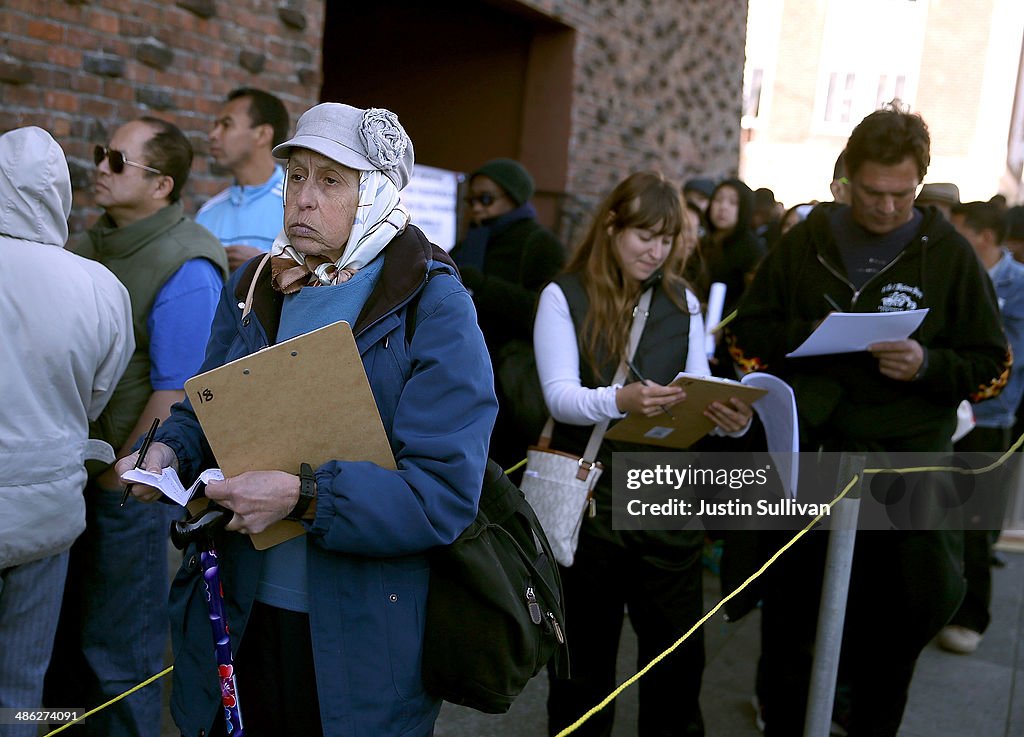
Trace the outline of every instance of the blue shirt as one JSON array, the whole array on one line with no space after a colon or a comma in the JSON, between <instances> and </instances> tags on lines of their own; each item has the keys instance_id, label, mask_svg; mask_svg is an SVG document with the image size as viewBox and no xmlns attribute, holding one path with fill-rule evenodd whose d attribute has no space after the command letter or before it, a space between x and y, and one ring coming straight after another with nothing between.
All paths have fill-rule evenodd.
<instances>
[{"instance_id":1,"label":"blue shirt","mask_svg":"<svg viewBox=\"0 0 1024 737\"><path fill-rule=\"evenodd\" d=\"M147 317L147 328L150 336L149 355L151 364L150 377L153 390L182 390L186 380L196 374L203 362L213 319L223 286L223 280L217 267L206 258L196 258L185 262L162 286Z\"/></svg>"},{"instance_id":2,"label":"blue shirt","mask_svg":"<svg viewBox=\"0 0 1024 737\"><path fill-rule=\"evenodd\" d=\"M234 184L208 200L199 210L195 218L196 222L210 230L225 246L247 245L268 251L283 227L283 201L284 169L280 166L275 166L274 172L266 182L260 185L246 186Z\"/></svg>"},{"instance_id":3,"label":"blue shirt","mask_svg":"<svg viewBox=\"0 0 1024 737\"><path fill-rule=\"evenodd\" d=\"M278 342L300 335L341 320L354 324L362 308L377 282L383 265L384 256L378 256L345 282L337 285L303 289L285 297L277 337ZM272 606L293 611L308 612L308 598L306 568L306 536L301 536L267 549L255 599Z\"/></svg>"}]
</instances>

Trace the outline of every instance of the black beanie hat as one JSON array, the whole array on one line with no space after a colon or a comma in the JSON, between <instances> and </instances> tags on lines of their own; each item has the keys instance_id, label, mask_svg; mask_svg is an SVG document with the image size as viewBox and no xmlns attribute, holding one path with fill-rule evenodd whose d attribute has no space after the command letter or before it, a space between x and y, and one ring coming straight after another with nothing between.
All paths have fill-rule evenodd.
<instances>
[{"instance_id":1,"label":"black beanie hat","mask_svg":"<svg viewBox=\"0 0 1024 737\"><path fill-rule=\"evenodd\" d=\"M709 178L698 177L687 180L683 187L683 192L692 191L698 192L710 199L713 194L716 184L714 180Z\"/></svg>"},{"instance_id":2,"label":"black beanie hat","mask_svg":"<svg viewBox=\"0 0 1024 737\"><path fill-rule=\"evenodd\" d=\"M534 192L534 182L532 177L526 169L517 161L506 158L499 158L487 162L471 174L470 179L480 175L486 176L498 184L515 203L517 207L522 205L530 199Z\"/></svg>"}]
</instances>

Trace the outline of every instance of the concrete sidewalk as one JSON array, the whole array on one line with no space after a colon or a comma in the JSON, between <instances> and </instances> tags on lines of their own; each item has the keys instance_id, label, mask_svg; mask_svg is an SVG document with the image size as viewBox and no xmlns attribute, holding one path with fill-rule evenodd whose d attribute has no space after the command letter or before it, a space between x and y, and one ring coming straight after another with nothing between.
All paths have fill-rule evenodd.
<instances>
[{"instance_id":1,"label":"concrete sidewalk","mask_svg":"<svg viewBox=\"0 0 1024 737\"><path fill-rule=\"evenodd\" d=\"M922 652L899 737L1024 737L1024 606L1024 553L1002 553L1008 566L994 570L992 623L977 652L968 656L945 653L933 643ZM751 700L755 665L760 649L759 615L755 612L736 624L726 624L719 613L705 626L707 661L702 696L708 737L758 737ZM492 716L445 704L435 731L436 737L544 737L547 684L543 674L534 679L507 715ZM635 734L637 693L634 685L617 698L614 737L630 737ZM635 641L627 625L620 651L619 666L620 682L637 671ZM718 579L708 573L705 579L705 602L710 606L719 600Z\"/></svg>"},{"instance_id":2,"label":"concrete sidewalk","mask_svg":"<svg viewBox=\"0 0 1024 737\"><path fill-rule=\"evenodd\" d=\"M977 652L968 656L948 654L931 643L920 657L899 737L1024 737L1024 579L1024 552L1003 553L1008 566L994 570L992 623ZM725 623L720 613L705 626L707 660L702 697L708 737L758 737L751 700L756 660L760 651L759 612L754 612L735 625ZM487 715L445 703L435 730L436 737L545 737L547 681L542 673L528 687L506 715ZM615 702L616 720L613 737L633 737L637 713L637 687L628 688ZM620 683L637 671L635 639L628 624L623 634L618 667ZM718 578L706 573L704 599L708 609L720 599ZM162 736L177 737L178 733L165 710Z\"/></svg>"}]
</instances>

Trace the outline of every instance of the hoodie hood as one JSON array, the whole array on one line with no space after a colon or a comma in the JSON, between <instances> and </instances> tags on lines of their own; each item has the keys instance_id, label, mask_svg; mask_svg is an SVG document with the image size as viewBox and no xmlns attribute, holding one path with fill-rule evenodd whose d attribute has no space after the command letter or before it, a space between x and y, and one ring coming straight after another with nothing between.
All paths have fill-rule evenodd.
<instances>
[{"instance_id":1,"label":"hoodie hood","mask_svg":"<svg viewBox=\"0 0 1024 737\"><path fill-rule=\"evenodd\" d=\"M0 236L64 247L68 238L67 219L71 211L72 191L68 166L62 149L49 133L39 127L29 126L10 131L0 136Z\"/></svg>"}]
</instances>

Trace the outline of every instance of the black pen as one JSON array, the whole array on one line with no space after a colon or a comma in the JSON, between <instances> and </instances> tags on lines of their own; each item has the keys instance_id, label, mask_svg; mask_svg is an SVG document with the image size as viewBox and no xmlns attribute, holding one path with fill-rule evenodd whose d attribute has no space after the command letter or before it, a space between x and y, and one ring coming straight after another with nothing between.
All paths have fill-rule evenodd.
<instances>
[{"instance_id":1,"label":"black pen","mask_svg":"<svg viewBox=\"0 0 1024 737\"><path fill-rule=\"evenodd\" d=\"M641 374L634 364L631 359L627 359L626 363L628 368L641 383L646 383L647 379ZM667 415L670 419L674 420L674 418L664 405L659 405L659 409Z\"/></svg>"},{"instance_id":2,"label":"black pen","mask_svg":"<svg viewBox=\"0 0 1024 737\"><path fill-rule=\"evenodd\" d=\"M838 312L845 312L828 293L823 294L824 299L828 302L833 309Z\"/></svg>"},{"instance_id":3,"label":"black pen","mask_svg":"<svg viewBox=\"0 0 1024 737\"><path fill-rule=\"evenodd\" d=\"M137 469L141 468L149 448L154 439L156 431L160 422L159 418L154 418L153 422L140 447L139 454L134 468ZM120 503L121 508L124 506L131 492L133 484L128 482L125 487Z\"/></svg>"}]
</instances>

